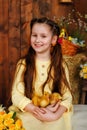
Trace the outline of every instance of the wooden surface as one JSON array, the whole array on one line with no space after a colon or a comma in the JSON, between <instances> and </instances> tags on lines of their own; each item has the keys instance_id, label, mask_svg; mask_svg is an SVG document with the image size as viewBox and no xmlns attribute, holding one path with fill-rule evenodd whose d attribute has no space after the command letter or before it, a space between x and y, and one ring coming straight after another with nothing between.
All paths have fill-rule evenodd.
<instances>
[{"instance_id":1,"label":"wooden surface","mask_svg":"<svg viewBox=\"0 0 87 130\"><path fill-rule=\"evenodd\" d=\"M49 17L53 19L54 16L59 17L63 16L61 15L66 15L70 9L71 10L73 8L73 4L68 5L66 4L60 4L59 5L58 0L0 0L0 103L6 104L8 100L10 95L11 85L12 83L15 70L15 66L17 62L20 57L25 55L27 52L29 45L29 24L32 18L35 17L40 17L45 16ZM82 6L81 7L82 9Z\"/></svg>"}]
</instances>

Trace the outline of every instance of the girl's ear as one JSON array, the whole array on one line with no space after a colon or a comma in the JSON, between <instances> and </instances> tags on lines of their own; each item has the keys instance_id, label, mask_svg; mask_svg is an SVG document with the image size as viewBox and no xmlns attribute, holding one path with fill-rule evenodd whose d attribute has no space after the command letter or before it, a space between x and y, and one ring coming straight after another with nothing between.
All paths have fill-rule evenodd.
<instances>
[{"instance_id":1,"label":"girl's ear","mask_svg":"<svg viewBox=\"0 0 87 130\"><path fill-rule=\"evenodd\" d=\"M58 36L54 35L56 36L53 36L52 41L52 46L55 46L57 42Z\"/></svg>"}]
</instances>

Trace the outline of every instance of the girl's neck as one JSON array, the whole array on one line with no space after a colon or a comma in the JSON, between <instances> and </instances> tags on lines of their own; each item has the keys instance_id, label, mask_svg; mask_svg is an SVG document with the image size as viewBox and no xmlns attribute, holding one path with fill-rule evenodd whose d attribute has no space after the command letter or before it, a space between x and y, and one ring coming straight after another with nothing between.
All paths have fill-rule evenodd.
<instances>
[{"instance_id":1,"label":"girl's neck","mask_svg":"<svg viewBox=\"0 0 87 130\"><path fill-rule=\"evenodd\" d=\"M36 55L36 59L43 61L49 61L51 58L50 54L49 56L45 55Z\"/></svg>"}]
</instances>

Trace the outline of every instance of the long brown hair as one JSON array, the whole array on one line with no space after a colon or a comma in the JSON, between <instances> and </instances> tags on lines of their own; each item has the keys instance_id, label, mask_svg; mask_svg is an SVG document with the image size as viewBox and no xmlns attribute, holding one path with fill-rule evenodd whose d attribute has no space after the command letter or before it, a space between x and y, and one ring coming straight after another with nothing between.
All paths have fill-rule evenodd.
<instances>
[{"instance_id":1,"label":"long brown hair","mask_svg":"<svg viewBox=\"0 0 87 130\"><path fill-rule=\"evenodd\" d=\"M63 59L62 55L61 46L58 42L58 38L57 41L56 45L52 47L51 56L51 62L50 67L48 72L48 76L47 79L42 86L44 92L44 88L47 82L52 78L53 80L53 91L57 91L57 92L61 93L61 82L63 82L65 86L67 86L69 89L69 85L66 78L64 69L63 64ZM28 53L25 58L26 60L26 70L24 78L25 84L25 95L30 98L33 90L33 85L32 87L33 82L33 78L36 72L35 63L35 54L36 54L32 47L30 45L28 52ZM47 18L38 18L40 19L34 18L31 22L30 26L31 30L31 34L32 32L32 28L34 24L39 23L43 23L47 24L50 28L53 34L54 35L55 35L59 36L60 32L60 30L57 24L53 21ZM53 67L54 73L54 78L51 74L51 71Z\"/></svg>"}]
</instances>

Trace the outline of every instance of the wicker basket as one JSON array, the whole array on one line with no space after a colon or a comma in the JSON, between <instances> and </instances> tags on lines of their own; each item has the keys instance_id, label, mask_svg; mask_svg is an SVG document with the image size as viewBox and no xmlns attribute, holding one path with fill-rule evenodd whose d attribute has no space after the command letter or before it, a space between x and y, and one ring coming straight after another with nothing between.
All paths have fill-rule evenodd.
<instances>
[{"instance_id":1,"label":"wicker basket","mask_svg":"<svg viewBox=\"0 0 87 130\"><path fill-rule=\"evenodd\" d=\"M74 44L68 40L64 39L62 39L61 47L62 49L62 54L64 55L68 55L72 56L76 54L80 47L79 46Z\"/></svg>"}]
</instances>

